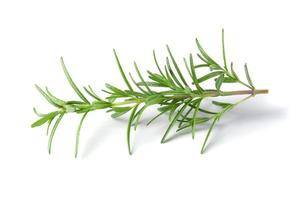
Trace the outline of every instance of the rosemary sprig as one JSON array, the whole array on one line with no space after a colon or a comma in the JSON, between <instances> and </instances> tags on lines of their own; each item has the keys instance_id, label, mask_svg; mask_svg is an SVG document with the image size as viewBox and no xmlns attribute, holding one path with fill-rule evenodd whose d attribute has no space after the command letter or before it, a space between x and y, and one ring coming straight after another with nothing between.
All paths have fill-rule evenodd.
<instances>
[{"instance_id":1,"label":"rosemary sprig","mask_svg":"<svg viewBox=\"0 0 300 200\"><path fill-rule=\"evenodd\" d=\"M88 113L96 110L105 109L111 113L111 117L116 118L130 112L127 129L127 142L129 154L131 154L131 141L130 143L132 125L136 129L143 114L146 109L151 106L157 106L158 114L146 124L151 124L154 120L166 113L169 114L170 123L166 131L161 140L161 143L166 142L173 127L178 124L177 132L191 127L192 138L194 139L197 125L201 125L210 121L211 125L207 133L201 148L201 153L204 152L210 135L217 122L223 117L225 113L234 108L234 107L257 94L265 94L269 91L257 89L254 86L248 70L247 63L244 67L247 82L242 81L235 72L232 64L228 68L226 58L224 40L224 30L222 30L222 49L223 65L219 64L206 53L197 38L196 43L199 51L198 55L199 61L195 60L192 54L189 54L189 62L184 58L184 63L190 77L192 84L188 84L187 80L184 76L168 45L167 49L169 56L166 57L166 61L163 71L159 63L153 50L154 61L159 73L147 71L149 80L145 80L136 63L134 61L134 67L140 81L136 81L133 76L129 73L131 84L126 75L115 50L113 50L114 55L117 62L117 66L128 89L123 89L106 83L106 89L102 90L109 95L103 99L96 94L91 86L83 87L84 91L88 94L89 98L85 96L73 80L68 71L62 58L61 59L61 64L66 77L70 85L78 96L79 99L67 101L62 100L54 96L47 88L43 89L36 85L36 88L47 101L57 109L46 114L38 113L34 107L34 111L39 118L31 127L37 127L47 123L47 136L50 131L48 143L49 154L51 151L52 141L55 135L56 130L65 114L70 113L76 113L82 115L76 134L75 151L75 157L77 156L80 138L80 131L84 120ZM236 103L223 102L210 100L214 97L227 96L234 95L249 95ZM230 84L239 84L249 89L248 90L228 91L221 90L223 84ZM211 111L204 108L201 103L205 99L209 99L211 103L220 109L216 112ZM204 89L202 83L208 81L214 81L214 89ZM205 68L209 69L207 73L199 77L197 75L197 69ZM51 128L52 121L56 122Z\"/></svg>"}]
</instances>

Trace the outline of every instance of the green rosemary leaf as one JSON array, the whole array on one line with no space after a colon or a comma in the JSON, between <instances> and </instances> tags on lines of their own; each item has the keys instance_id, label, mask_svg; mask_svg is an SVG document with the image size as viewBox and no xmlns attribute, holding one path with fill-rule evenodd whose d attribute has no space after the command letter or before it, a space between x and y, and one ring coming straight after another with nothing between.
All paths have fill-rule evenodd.
<instances>
[{"instance_id":1,"label":"green rosemary leaf","mask_svg":"<svg viewBox=\"0 0 300 200\"><path fill-rule=\"evenodd\" d=\"M136 98L140 98L138 97L142 98L147 97L148 93L144 94L146 93L137 92L135 91L125 90L125 91L128 95L132 97L135 96Z\"/></svg>"},{"instance_id":2,"label":"green rosemary leaf","mask_svg":"<svg viewBox=\"0 0 300 200\"><path fill-rule=\"evenodd\" d=\"M191 53L189 57L190 63L191 72L192 76L193 82L195 85L197 89L200 94L203 93L203 89L202 89L197 81L197 77L196 75L195 68L192 55Z\"/></svg>"},{"instance_id":3,"label":"green rosemary leaf","mask_svg":"<svg viewBox=\"0 0 300 200\"><path fill-rule=\"evenodd\" d=\"M168 57L166 59L167 67L171 76L173 79L177 84L180 88L185 88L183 86L179 81L173 71L170 64Z\"/></svg>"},{"instance_id":4,"label":"green rosemary leaf","mask_svg":"<svg viewBox=\"0 0 300 200\"><path fill-rule=\"evenodd\" d=\"M50 127L53 121L56 117L58 115L55 116L48 121L48 123L46 131L46 132L47 137L50 129Z\"/></svg>"},{"instance_id":5,"label":"green rosemary leaf","mask_svg":"<svg viewBox=\"0 0 300 200\"><path fill-rule=\"evenodd\" d=\"M115 57L115 58L117 62L118 67L122 77L128 88L128 89L132 91L133 90L128 80L127 81L127 77L126 77L122 67L120 63L119 59L115 50L114 48L113 50Z\"/></svg>"},{"instance_id":6,"label":"green rosemary leaf","mask_svg":"<svg viewBox=\"0 0 300 200\"><path fill-rule=\"evenodd\" d=\"M57 104L54 102L53 101L38 85L35 85L36 88L42 95L49 103L56 107L62 107L58 104Z\"/></svg>"},{"instance_id":7,"label":"green rosemary leaf","mask_svg":"<svg viewBox=\"0 0 300 200\"><path fill-rule=\"evenodd\" d=\"M140 72L136 63L137 62L134 62L134 66L138 75L140 79L144 84L146 88L149 92L151 95L152 91L151 90L143 78Z\"/></svg>"},{"instance_id":8,"label":"green rosemary leaf","mask_svg":"<svg viewBox=\"0 0 300 200\"><path fill-rule=\"evenodd\" d=\"M171 129L174 125L178 118L188 105L191 101L190 99L189 101L187 101L177 113L169 125L162 139L161 138L161 143L164 143L167 136Z\"/></svg>"},{"instance_id":9,"label":"green rosemary leaf","mask_svg":"<svg viewBox=\"0 0 300 200\"><path fill-rule=\"evenodd\" d=\"M158 83L159 84L167 86L165 87L169 87L171 86L167 79L160 75L155 73L153 73L149 71L147 71L149 75L149 78Z\"/></svg>"},{"instance_id":10,"label":"green rosemary leaf","mask_svg":"<svg viewBox=\"0 0 300 200\"><path fill-rule=\"evenodd\" d=\"M194 126L196 129L196 125L201 124L203 124L210 120L212 118L204 117L196 117L194 123L195 121L195 126ZM184 126L183 126L180 128L175 131L178 132L187 128L192 127L193 127L193 121L194 120L190 119L190 123L188 123ZM194 135L193 140L195 136L195 135ZM195 129L194 131L196 131ZM195 132L193 133L195 134Z\"/></svg>"},{"instance_id":11,"label":"green rosemary leaf","mask_svg":"<svg viewBox=\"0 0 300 200\"><path fill-rule=\"evenodd\" d=\"M176 70L180 78L184 85L188 87L188 85L183 76L175 60L175 58L174 58L168 45L166 46L171 59Z\"/></svg>"},{"instance_id":12,"label":"green rosemary leaf","mask_svg":"<svg viewBox=\"0 0 300 200\"><path fill-rule=\"evenodd\" d=\"M132 75L131 74L130 72L129 75L132 81L141 92L145 94L148 94L147 91L146 91L141 87L140 86L134 79Z\"/></svg>"},{"instance_id":13,"label":"green rosemary leaf","mask_svg":"<svg viewBox=\"0 0 300 200\"><path fill-rule=\"evenodd\" d=\"M206 60L211 64L216 64L214 65L219 66L205 51L200 44L197 38L196 39L196 43L199 50L202 55L205 59Z\"/></svg>"},{"instance_id":14,"label":"green rosemary leaf","mask_svg":"<svg viewBox=\"0 0 300 200\"><path fill-rule=\"evenodd\" d=\"M196 118L198 110L199 110L200 104L202 100L203 99L201 99L197 102L196 107L193 114L192 125L192 136L193 140L195 138L196 126Z\"/></svg>"},{"instance_id":15,"label":"green rosemary leaf","mask_svg":"<svg viewBox=\"0 0 300 200\"><path fill-rule=\"evenodd\" d=\"M124 112L118 112L111 114L112 119L113 118L117 118L127 113L128 111Z\"/></svg>"},{"instance_id":16,"label":"green rosemary leaf","mask_svg":"<svg viewBox=\"0 0 300 200\"><path fill-rule=\"evenodd\" d=\"M67 100L66 105L81 104L85 104L85 102L77 101L68 101Z\"/></svg>"},{"instance_id":17,"label":"green rosemary leaf","mask_svg":"<svg viewBox=\"0 0 300 200\"><path fill-rule=\"evenodd\" d=\"M194 68L198 68L207 67L211 66L208 64L198 64L200 65L195 65Z\"/></svg>"},{"instance_id":18,"label":"green rosemary leaf","mask_svg":"<svg viewBox=\"0 0 300 200\"><path fill-rule=\"evenodd\" d=\"M48 153L51 154L51 150L53 138L57 128L60 122L64 115L64 113L61 113L57 119L53 127L49 137L48 144Z\"/></svg>"},{"instance_id":19,"label":"green rosemary leaf","mask_svg":"<svg viewBox=\"0 0 300 200\"><path fill-rule=\"evenodd\" d=\"M170 122L172 118L174 113L175 113L176 109L182 104L179 103L177 104L173 104L170 110L169 116L169 120Z\"/></svg>"},{"instance_id":20,"label":"green rosemary leaf","mask_svg":"<svg viewBox=\"0 0 300 200\"><path fill-rule=\"evenodd\" d=\"M105 86L110 90L114 93L112 94L115 94L126 97L128 96L128 94L122 90L116 87L106 83Z\"/></svg>"},{"instance_id":21,"label":"green rosemary leaf","mask_svg":"<svg viewBox=\"0 0 300 200\"><path fill-rule=\"evenodd\" d=\"M226 58L225 49L224 34L224 29L222 29L222 51L224 66L225 70L228 71L227 66Z\"/></svg>"},{"instance_id":22,"label":"green rosemary leaf","mask_svg":"<svg viewBox=\"0 0 300 200\"><path fill-rule=\"evenodd\" d=\"M209 61L207 61L204 57L199 54L196 55L205 63L209 63ZM209 67L209 64L208 65Z\"/></svg>"},{"instance_id":23,"label":"green rosemary leaf","mask_svg":"<svg viewBox=\"0 0 300 200\"><path fill-rule=\"evenodd\" d=\"M173 96L174 95L185 95L189 94L186 90L180 88L180 89L176 90L172 90L162 91L158 94Z\"/></svg>"},{"instance_id":24,"label":"green rosemary leaf","mask_svg":"<svg viewBox=\"0 0 300 200\"><path fill-rule=\"evenodd\" d=\"M130 155L132 154L131 150L130 137L130 132L133 119L134 116L137 109L139 105L138 103L133 109L130 116L128 121L127 132L127 139L128 151Z\"/></svg>"},{"instance_id":25,"label":"green rosemary leaf","mask_svg":"<svg viewBox=\"0 0 300 200\"><path fill-rule=\"evenodd\" d=\"M115 112L127 112L133 108L131 107L112 107L112 110Z\"/></svg>"},{"instance_id":26,"label":"green rosemary leaf","mask_svg":"<svg viewBox=\"0 0 300 200\"><path fill-rule=\"evenodd\" d=\"M208 131L202 146L201 150L201 154L205 153L204 152L207 141L211 133L211 132L215 125L218 119L219 118L215 117Z\"/></svg>"},{"instance_id":27,"label":"green rosemary leaf","mask_svg":"<svg viewBox=\"0 0 300 200\"><path fill-rule=\"evenodd\" d=\"M252 89L254 89L253 83L250 77L249 71L248 70L247 63L245 63L244 68L247 80Z\"/></svg>"},{"instance_id":28,"label":"green rosemary leaf","mask_svg":"<svg viewBox=\"0 0 300 200\"><path fill-rule=\"evenodd\" d=\"M161 112L160 113L151 119L146 125L147 127L149 125L158 118L162 115L168 111L166 110Z\"/></svg>"},{"instance_id":29,"label":"green rosemary leaf","mask_svg":"<svg viewBox=\"0 0 300 200\"><path fill-rule=\"evenodd\" d=\"M102 91L108 94L113 95L114 93L103 89L100 91Z\"/></svg>"},{"instance_id":30,"label":"green rosemary leaf","mask_svg":"<svg viewBox=\"0 0 300 200\"><path fill-rule=\"evenodd\" d=\"M46 92L47 94L55 104L62 106L65 105L66 102L56 97L51 93L50 92L46 86L45 90L46 88Z\"/></svg>"},{"instance_id":31,"label":"green rosemary leaf","mask_svg":"<svg viewBox=\"0 0 300 200\"><path fill-rule=\"evenodd\" d=\"M186 59L184 58L183 58L186 69L191 78L192 78L192 74L190 70Z\"/></svg>"},{"instance_id":32,"label":"green rosemary leaf","mask_svg":"<svg viewBox=\"0 0 300 200\"><path fill-rule=\"evenodd\" d=\"M47 122L56 116L58 113L57 111L53 112L47 114L43 116L38 120L34 122L31 126L32 128L40 126Z\"/></svg>"},{"instance_id":33,"label":"green rosemary leaf","mask_svg":"<svg viewBox=\"0 0 300 200\"><path fill-rule=\"evenodd\" d=\"M99 97L94 91L90 85L88 85L88 87L91 93L96 97L97 97L98 100L102 100L103 99Z\"/></svg>"},{"instance_id":34,"label":"green rosemary leaf","mask_svg":"<svg viewBox=\"0 0 300 200\"><path fill-rule=\"evenodd\" d=\"M173 108L174 104L169 104L171 105L162 106L158 108L159 111L164 112L171 110Z\"/></svg>"},{"instance_id":35,"label":"green rosemary leaf","mask_svg":"<svg viewBox=\"0 0 300 200\"><path fill-rule=\"evenodd\" d=\"M147 107L147 105L144 105L136 114L134 118L135 119L134 130L136 130L139 123L141 117L143 113Z\"/></svg>"},{"instance_id":36,"label":"green rosemary leaf","mask_svg":"<svg viewBox=\"0 0 300 200\"><path fill-rule=\"evenodd\" d=\"M178 88L178 87L174 82L169 73L168 68L165 64L164 68L165 66L165 71L167 79L169 83L169 85L168 83L169 87L175 89L173 88Z\"/></svg>"},{"instance_id":37,"label":"green rosemary leaf","mask_svg":"<svg viewBox=\"0 0 300 200\"><path fill-rule=\"evenodd\" d=\"M237 80L230 77L224 77L223 82L224 83L236 83L237 81Z\"/></svg>"},{"instance_id":38,"label":"green rosemary leaf","mask_svg":"<svg viewBox=\"0 0 300 200\"><path fill-rule=\"evenodd\" d=\"M212 118L206 117L200 117L196 118L195 122L196 120L196 124L201 124L210 120Z\"/></svg>"},{"instance_id":39,"label":"green rosemary leaf","mask_svg":"<svg viewBox=\"0 0 300 200\"><path fill-rule=\"evenodd\" d=\"M198 79L197 78L197 83L200 83L210 79L219 75L221 75L225 73L222 71L215 71L213 72L212 72L208 74L207 74L204 76Z\"/></svg>"},{"instance_id":40,"label":"green rosemary leaf","mask_svg":"<svg viewBox=\"0 0 300 200\"><path fill-rule=\"evenodd\" d=\"M168 87L168 86L155 82L149 81L145 81L146 84L150 87ZM137 85L141 86L145 86L143 82L138 82Z\"/></svg>"},{"instance_id":41,"label":"green rosemary leaf","mask_svg":"<svg viewBox=\"0 0 300 200\"><path fill-rule=\"evenodd\" d=\"M161 75L165 78L166 78L162 71L161 70L158 63L155 52L153 49L153 55L156 66L158 69Z\"/></svg>"},{"instance_id":42,"label":"green rosemary leaf","mask_svg":"<svg viewBox=\"0 0 300 200\"><path fill-rule=\"evenodd\" d=\"M219 107L225 108L229 106L232 106L234 104L222 102L216 101L212 101L212 105L213 104L217 106L221 106Z\"/></svg>"},{"instance_id":43,"label":"green rosemary leaf","mask_svg":"<svg viewBox=\"0 0 300 200\"><path fill-rule=\"evenodd\" d=\"M233 68L233 63L232 61L230 66L231 70L231 73L234 79L235 78L237 81L238 79L238 77Z\"/></svg>"},{"instance_id":44,"label":"green rosemary leaf","mask_svg":"<svg viewBox=\"0 0 300 200\"><path fill-rule=\"evenodd\" d=\"M37 108L33 108L34 113L39 117L44 117L46 114L39 113L36 109Z\"/></svg>"},{"instance_id":45,"label":"green rosemary leaf","mask_svg":"<svg viewBox=\"0 0 300 200\"><path fill-rule=\"evenodd\" d=\"M224 79L224 74L222 74L216 79L215 86L218 92L219 90L220 92L220 89Z\"/></svg>"},{"instance_id":46,"label":"green rosemary leaf","mask_svg":"<svg viewBox=\"0 0 300 200\"><path fill-rule=\"evenodd\" d=\"M84 113L80 121L77 131L76 136L75 151L75 158L77 157L79 144L80 132L82 125L83 122L85 118L88 113L87 111L86 113Z\"/></svg>"},{"instance_id":47,"label":"green rosemary leaf","mask_svg":"<svg viewBox=\"0 0 300 200\"><path fill-rule=\"evenodd\" d=\"M85 87L83 87L84 89L90 96L99 101L104 101L99 97L91 90L91 91Z\"/></svg>"},{"instance_id":48,"label":"green rosemary leaf","mask_svg":"<svg viewBox=\"0 0 300 200\"><path fill-rule=\"evenodd\" d=\"M188 111L183 115L182 116L179 124L178 127L179 128L182 126L183 122L187 122L185 121L190 113L193 109L191 106Z\"/></svg>"},{"instance_id":49,"label":"green rosemary leaf","mask_svg":"<svg viewBox=\"0 0 300 200\"><path fill-rule=\"evenodd\" d=\"M84 102L89 103L89 102L81 92L76 85L72 79L65 65L63 58L61 56L61 59L60 59L63 70L68 81L71 86L76 93Z\"/></svg>"},{"instance_id":50,"label":"green rosemary leaf","mask_svg":"<svg viewBox=\"0 0 300 200\"><path fill-rule=\"evenodd\" d=\"M199 111L207 114L211 114L214 115L218 113L214 112L213 112L205 109L199 108ZM196 107L190 104L189 106L193 107L194 108Z\"/></svg>"}]
</instances>

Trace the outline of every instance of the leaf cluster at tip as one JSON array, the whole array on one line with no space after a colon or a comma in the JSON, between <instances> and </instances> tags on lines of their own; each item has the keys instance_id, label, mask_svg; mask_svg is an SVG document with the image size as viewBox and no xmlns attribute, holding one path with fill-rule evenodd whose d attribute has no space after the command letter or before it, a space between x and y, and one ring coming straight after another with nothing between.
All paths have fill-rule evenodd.
<instances>
[{"instance_id":1,"label":"leaf cluster at tip","mask_svg":"<svg viewBox=\"0 0 300 200\"><path fill-rule=\"evenodd\" d=\"M44 114L40 113L34 108L34 112L40 118L32 124L32 127L37 127L47 123L47 136L49 132L48 146L49 154L51 151L52 142L58 127L65 114L70 113L77 113L81 116L76 133L75 148L75 158L78 154L81 128L88 113L95 110L104 109L110 114L112 118L117 118L129 113L127 129L127 145L129 154L132 154L131 141L131 129L136 130L139 124L145 110L151 106L157 106L158 114L148 121L147 125L153 123L156 119L165 114L168 115L169 124L161 140L161 144L171 139L170 134L173 128L177 125L176 132L179 132L183 130L190 129L194 140L197 126L210 122L211 123L201 148L201 153L203 153L212 130L223 115L241 102L232 103L209 100L213 97L232 95L237 93L222 91L223 84L240 84L254 91L255 89L246 63L244 69L247 83L242 81L235 72L232 61L228 66L225 53L224 30L222 30L222 55L223 61L221 65L211 57L203 48L198 39L196 39L196 45L198 49L196 56L189 54L189 57L183 59L184 66L189 77L186 77L181 69L179 61L175 59L174 55L169 46L166 46L167 54L164 64L162 66L156 56L155 50L153 53L154 64L158 72L148 71L145 77L135 61L133 64L135 71L135 75L130 73L126 74L115 49L113 51L118 69L127 88L123 89L113 84L106 84L102 91L108 95L102 99L90 86L84 87L82 91L75 83L69 73L64 62L63 58L61 58L61 65L69 84L74 91L78 98L77 99L68 101L58 98L51 93L48 88L43 89L36 84L36 88L49 103L56 108L54 111ZM206 99L213 105L217 107L216 111L206 109L203 103ZM204 82L213 82L213 88L205 89L203 85ZM201 76L197 76L200 69L208 69L206 73L201 72Z\"/></svg>"}]
</instances>

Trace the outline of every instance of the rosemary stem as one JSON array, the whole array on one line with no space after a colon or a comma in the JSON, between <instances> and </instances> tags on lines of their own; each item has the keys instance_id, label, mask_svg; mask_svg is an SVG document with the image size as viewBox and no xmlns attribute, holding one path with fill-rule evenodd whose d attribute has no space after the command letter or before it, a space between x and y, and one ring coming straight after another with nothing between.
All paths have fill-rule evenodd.
<instances>
[{"instance_id":1,"label":"rosemary stem","mask_svg":"<svg viewBox=\"0 0 300 200\"><path fill-rule=\"evenodd\" d=\"M113 107L125 105L132 104L141 103L145 101L141 98L137 98L133 100L128 100L126 101L113 103L112 106Z\"/></svg>"},{"instance_id":2,"label":"rosemary stem","mask_svg":"<svg viewBox=\"0 0 300 200\"><path fill-rule=\"evenodd\" d=\"M246 95L252 95L263 94L267 94L269 90L265 89L255 89L253 90L244 90L230 91L226 91L218 93L217 91L207 91L200 95L194 96L195 97L210 97L227 96ZM141 103L145 102L145 99L143 98L136 98L136 99L124 101L122 102L116 102L112 104L112 107L122 106L124 105ZM191 98L191 95L185 95L179 94L180 98L184 99L189 98ZM170 98L179 98L176 96L170 96Z\"/></svg>"},{"instance_id":3,"label":"rosemary stem","mask_svg":"<svg viewBox=\"0 0 300 200\"><path fill-rule=\"evenodd\" d=\"M250 94L254 95L259 94L267 94L268 92L268 90L266 89L255 89L253 90L248 90L232 91L222 92L220 96L226 96L241 95L245 95Z\"/></svg>"}]
</instances>

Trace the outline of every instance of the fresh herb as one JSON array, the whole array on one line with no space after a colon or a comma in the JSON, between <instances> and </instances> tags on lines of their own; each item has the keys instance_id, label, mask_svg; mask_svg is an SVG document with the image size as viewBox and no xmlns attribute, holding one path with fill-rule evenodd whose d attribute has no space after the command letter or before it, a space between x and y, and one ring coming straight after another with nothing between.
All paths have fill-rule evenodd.
<instances>
[{"instance_id":1,"label":"fresh herb","mask_svg":"<svg viewBox=\"0 0 300 200\"><path fill-rule=\"evenodd\" d=\"M170 139L169 135L173 127L178 124L177 132L189 128L194 139L197 126L211 121L211 124L201 148L201 153L204 152L210 135L213 129L225 113L244 101L258 94L265 94L269 91L254 88L248 69L247 64L243 65L247 82L242 81L235 72L232 62L228 68L225 54L224 33L222 29L222 53L223 61L221 65L211 58L203 48L196 38L196 42L199 52L197 56L199 60L196 60L192 54L189 54L189 59L184 59L184 63L188 73L191 84L188 84L188 79L183 74L168 45L167 48L168 55L163 69L159 63L153 50L153 57L159 73L147 71L149 80L145 80L137 65L134 61L134 67L138 77L138 81L134 79L133 75L129 73L131 83L126 76L117 54L115 50L113 50L117 63L118 68L128 89L122 89L116 86L110 84L106 84L106 89L102 90L109 95L103 99L98 96L90 86L83 88L89 98L85 96L72 79L61 57L61 64L66 77L69 83L79 98L75 100L67 101L62 100L54 96L47 88L43 89L36 85L36 87L43 97L57 109L46 114L39 113L34 109L39 119L30 126L37 127L47 123L47 136L49 131L48 149L50 154L53 139L57 128L63 117L68 113L76 113L82 116L76 133L75 148L75 158L77 155L80 138L80 131L84 120L89 112L102 109L106 109L110 112L112 117L116 118L130 112L127 129L127 142L129 154L131 154L130 134L133 125L135 131L143 114L149 106L157 106L158 114L146 124L149 125L156 119L164 114L168 113L170 123L160 142L163 143ZM234 103L223 102L211 100L214 97L231 96L233 95L247 95L247 97ZM248 88L247 90L227 91L221 90L223 84L233 84L233 83L241 85ZM209 100L211 104L219 107L217 112L205 109L202 104L203 100ZM214 82L214 89L207 89L203 88L203 82ZM197 76L197 70L208 69L206 73L201 72L201 77ZM53 126L50 125L55 121Z\"/></svg>"}]
</instances>

